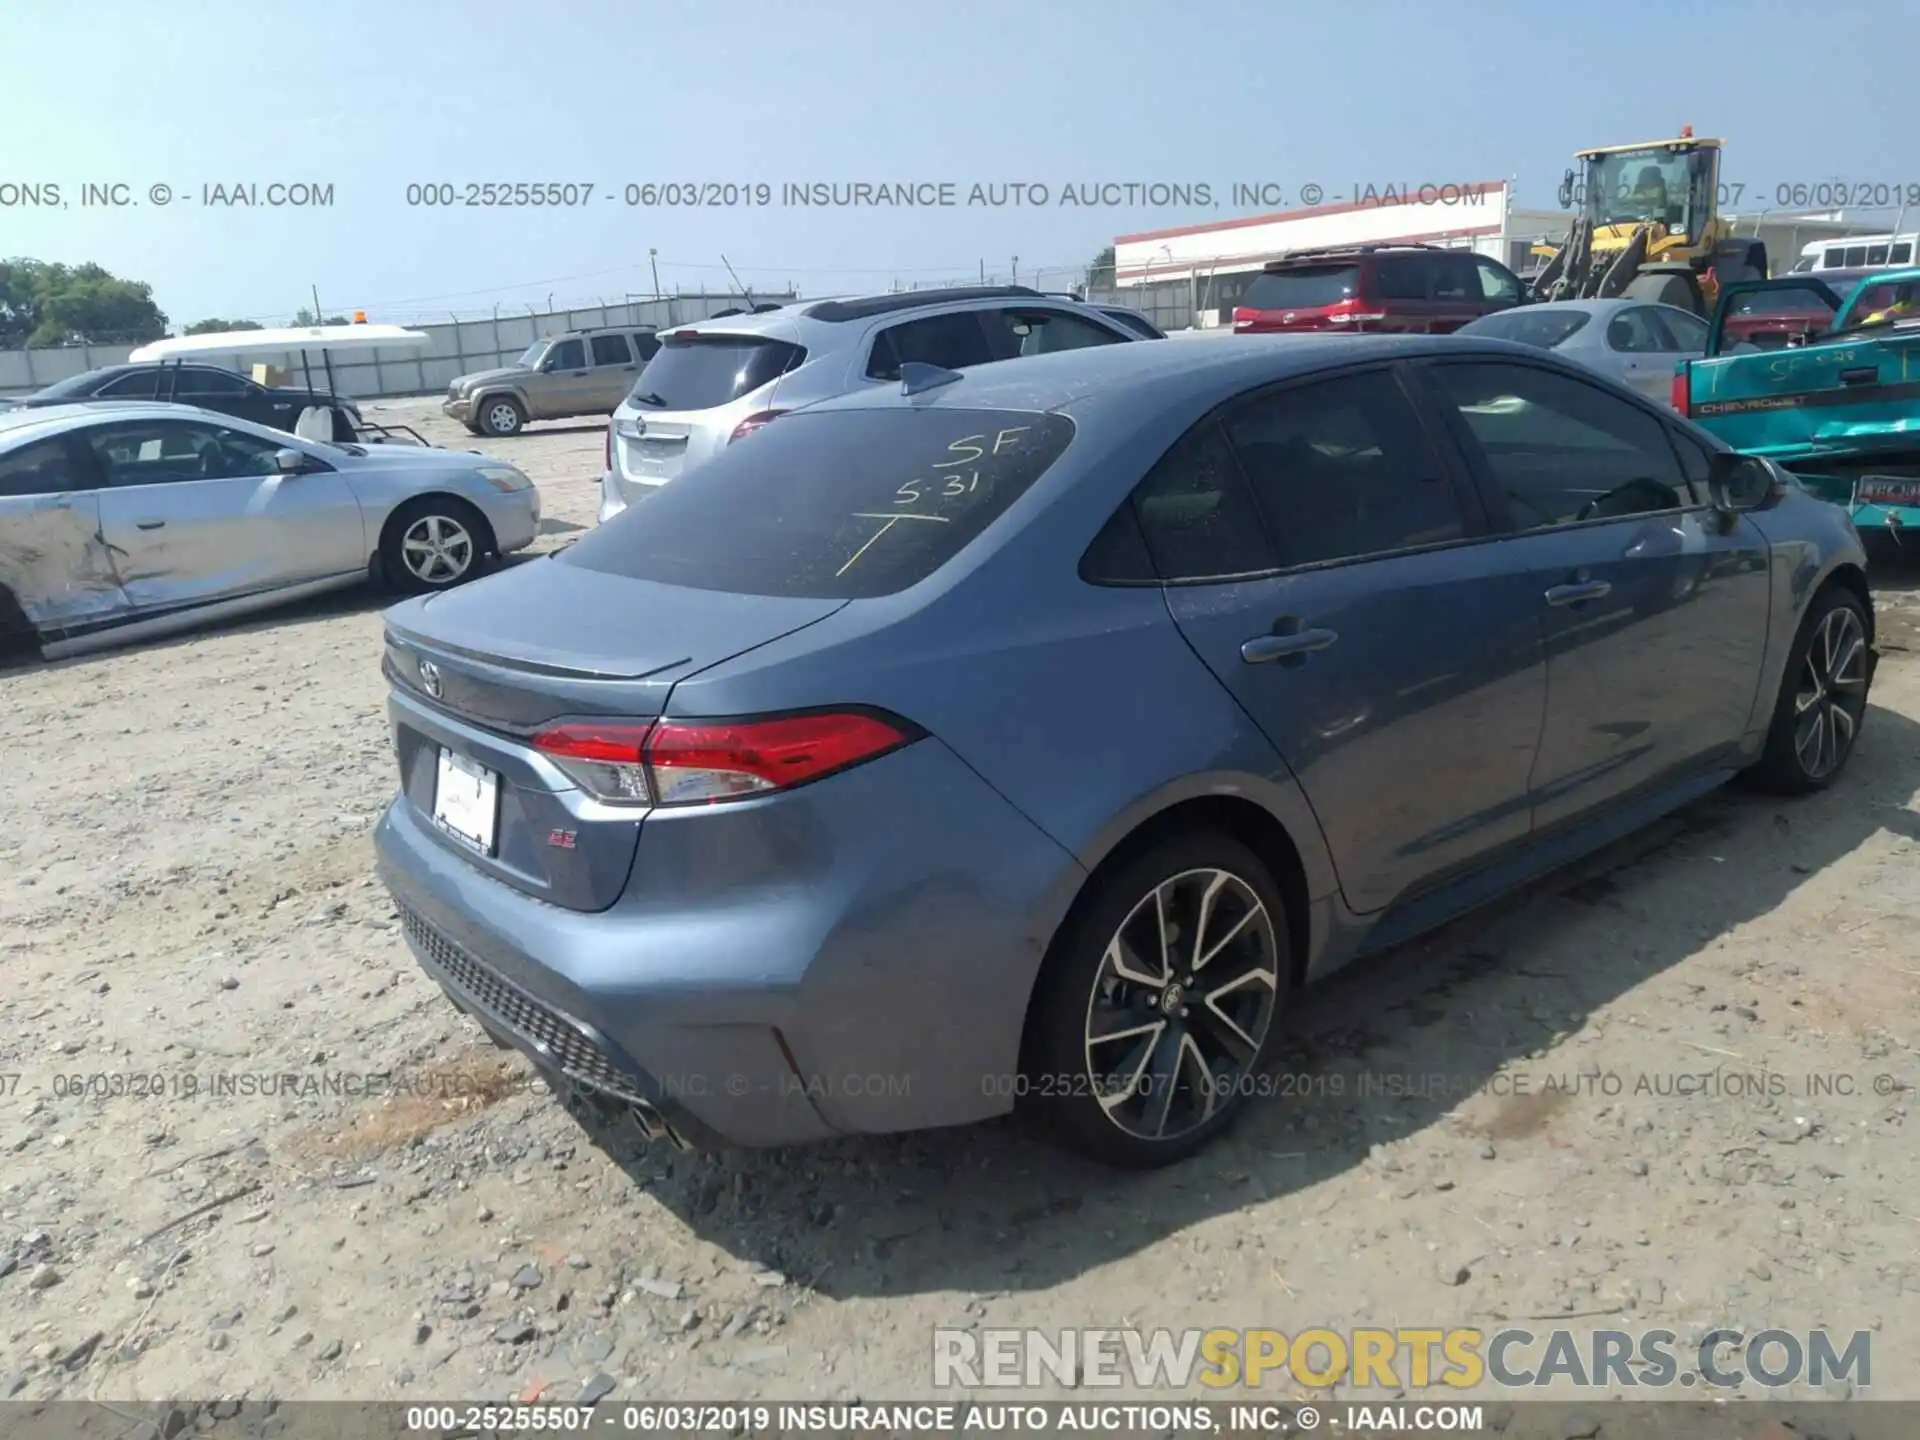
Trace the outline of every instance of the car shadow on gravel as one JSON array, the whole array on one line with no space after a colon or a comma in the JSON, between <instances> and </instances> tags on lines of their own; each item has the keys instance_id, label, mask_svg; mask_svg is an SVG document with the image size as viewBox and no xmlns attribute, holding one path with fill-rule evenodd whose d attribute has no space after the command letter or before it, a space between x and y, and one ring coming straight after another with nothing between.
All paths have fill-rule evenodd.
<instances>
[{"instance_id":1,"label":"car shadow on gravel","mask_svg":"<svg viewBox=\"0 0 1920 1440\"><path fill-rule=\"evenodd\" d=\"M1547 1145L1555 1107L1539 1096L1494 1098L1486 1087L1503 1066L1552 1049L1602 1007L1710 946L1717 936L1771 912L1795 890L1884 830L1920 842L1920 821L1900 803L1920 788L1920 724L1874 704L1847 776L1828 794L1787 802L1731 787L1573 867L1398 950L1360 962L1295 1001L1269 1089L1212 1148L1186 1163L1143 1175L1110 1171L1044 1145L1015 1120L896 1138L837 1141L816 1147L692 1156L632 1143L625 1128L577 1115L589 1138L702 1237L746 1262L768 1265L832 1298L1040 1290L1127 1257L1195 1224L1309 1189L1364 1164L1372 1147L1413 1137L1471 1158L1496 1141L1501 1154ZM1673 1069L1695 1072L1733 1063L1679 1049ZM1478 1092L1483 1128L1468 1127L1457 1111ZM1571 1074L1570 1059L1541 1062Z\"/></svg>"}]
</instances>

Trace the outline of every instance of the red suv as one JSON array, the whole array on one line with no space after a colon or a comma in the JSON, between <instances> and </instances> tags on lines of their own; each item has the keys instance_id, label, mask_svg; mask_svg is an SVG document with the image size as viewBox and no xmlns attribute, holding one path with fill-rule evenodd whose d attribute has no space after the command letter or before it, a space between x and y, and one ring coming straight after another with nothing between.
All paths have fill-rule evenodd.
<instances>
[{"instance_id":1,"label":"red suv","mask_svg":"<svg viewBox=\"0 0 1920 1440\"><path fill-rule=\"evenodd\" d=\"M1447 333L1488 314L1520 304L1525 297L1521 280L1505 266L1472 252L1421 245L1400 244L1296 252L1266 265L1245 291L1233 313L1233 330L1238 333L1313 331Z\"/></svg>"}]
</instances>

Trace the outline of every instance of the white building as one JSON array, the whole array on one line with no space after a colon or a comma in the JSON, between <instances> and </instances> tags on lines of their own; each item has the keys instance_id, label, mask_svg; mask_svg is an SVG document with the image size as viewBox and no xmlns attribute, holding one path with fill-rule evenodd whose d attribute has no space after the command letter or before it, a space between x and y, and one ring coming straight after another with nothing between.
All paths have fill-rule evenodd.
<instances>
[{"instance_id":1,"label":"white building","mask_svg":"<svg viewBox=\"0 0 1920 1440\"><path fill-rule=\"evenodd\" d=\"M1421 243L1474 250L1521 272L1536 268L1529 249L1540 241L1556 243L1564 237L1573 219L1569 211L1520 209L1514 205L1511 181L1484 181L1397 191L1375 198L1116 237L1114 244L1116 299L1149 313L1164 330L1227 324L1240 295L1266 262L1301 249L1381 243ZM1786 273L1807 243L1885 229L1847 221L1833 214L1778 213L1729 217L1739 234L1758 235L1766 244L1773 274Z\"/></svg>"}]
</instances>

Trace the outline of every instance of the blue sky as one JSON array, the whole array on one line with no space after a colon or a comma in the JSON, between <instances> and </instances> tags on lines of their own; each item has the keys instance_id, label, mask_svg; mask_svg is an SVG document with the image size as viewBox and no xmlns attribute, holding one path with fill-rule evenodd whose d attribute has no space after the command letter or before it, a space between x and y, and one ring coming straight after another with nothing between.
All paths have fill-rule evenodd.
<instances>
[{"instance_id":1,"label":"blue sky","mask_svg":"<svg viewBox=\"0 0 1920 1440\"><path fill-rule=\"evenodd\" d=\"M1729 142L1723 177L1753 196L1831 179L1920 184L1920 151L1908 122L1920 7L1910 0L1790 6L1758 0L1624 0L1574 11L1493 0L1163 3L1159 0L927 3L591 0L330 0L330 4L13 0L0 76L0 187L58 183L64 206L0 204L0 254L98 264L150 284L176 325L211 316L285 322L316 286L325 308L401 320L650 292L649 248L657 250L662 286L726 288L723 254L751 287L794 283L806 295L1009 271L1057 286L1118 233L1231 217L1235 181L1301 190L1515 178L1522 204L1547 208L1573 148L1670 134L1684 123ZM863 180L992 185L1045 184L1050 204L907 209L628 208L628 183L782 184ZM590 182L595 197L580 209L410 208L410 183ZM1216 208L1061 207L1061 186L1132 182L1207 183ZM211 208L198 200L202 184L332 183L331 208ZM83 208L76 197L82 183L127 185L138 206ZM152 205L156 183L196 197Z\"/></svg>"}]
</instances>

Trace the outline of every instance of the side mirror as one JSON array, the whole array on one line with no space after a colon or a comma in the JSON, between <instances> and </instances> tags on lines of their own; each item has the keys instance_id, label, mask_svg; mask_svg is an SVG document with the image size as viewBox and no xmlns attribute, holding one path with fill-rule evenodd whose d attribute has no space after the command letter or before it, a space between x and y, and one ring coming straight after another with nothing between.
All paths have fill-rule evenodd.
<instances>
[{"instance_id":1,"label":"side mirror","mask_svg":"<svg viewBox=\"0 0 1920 1440\"><path fill-rule=\"evenodd\" d=\"M1572 205L1575 181L1575 173L1571 168L1565 172L1557 193L1558 203L1562 209L1569 209Z\"/></svg>"},{"instance_id":2,"label":"side mirror","mask_svg":"<svg viewBox=\"0 0 1920 1440\"><path fill-rule=\"evenodd\" d=\"M1774 491L1775 479L1770 467L1761 459L1732 452L1715 452L1710 461L1708 484L1711 501L1717 509L1728 514L1759 508Z\"/></svg>"},{"instance_id":3,"label":"side mirror","mask_svg":"<svg viewBox=\"0 0 1920 1440\"><path fill-rule=\"evenodd\" d=\"M307 465L307 458L302 451L291 448L283 448L276 452L276 463L279 471L284 474L295 474L303 472Z\"/></svg>"}]
</instances>

